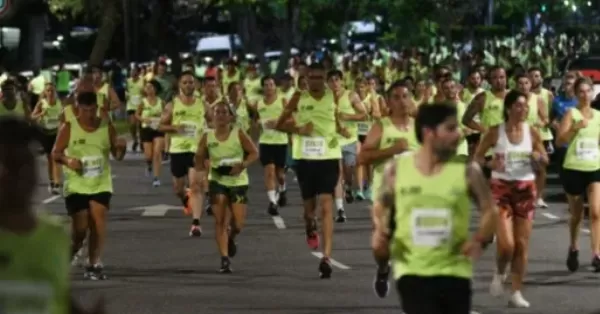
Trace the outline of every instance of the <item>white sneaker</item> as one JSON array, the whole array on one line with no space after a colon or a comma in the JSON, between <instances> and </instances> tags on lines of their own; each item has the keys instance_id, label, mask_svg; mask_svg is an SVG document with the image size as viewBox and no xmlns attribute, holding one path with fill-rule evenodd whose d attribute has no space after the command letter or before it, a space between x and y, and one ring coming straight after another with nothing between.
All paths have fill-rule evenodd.
<instances>
[{"instance_id":1,"label":"white sneaker","mask_svg":"<svg viewBox=\"0 0 600 314\"><path fill-rule=\"evenodd\" d=\"M500 296L504 294L504 291L503 286L506 279L506 274L501 274L495 273L490 284L490 293L491 295L496 297Z\"/></svg>"},{"instance_id":2,"label":"white sneaker","mask_svg":"<svg viewBox=\"0 0 600 314\"><path fill-rule=\"evenodd\" d=\"M509 300L509 307L522 308L528 308L530 307L530 303L526 300L525 300L520 291L516 291L514 292L513 292Z\"/></svg>"},{"instance_id":3,"label":"white sneaker","mask_svg":"<svg viewBox=\"0 0 600 314\"><path fill-rule=\"evenodd\" d=\"M536 203L536 207L539 208L548 208L548 206L542 198L538 198Z\"/></svg>"}]
</instances>

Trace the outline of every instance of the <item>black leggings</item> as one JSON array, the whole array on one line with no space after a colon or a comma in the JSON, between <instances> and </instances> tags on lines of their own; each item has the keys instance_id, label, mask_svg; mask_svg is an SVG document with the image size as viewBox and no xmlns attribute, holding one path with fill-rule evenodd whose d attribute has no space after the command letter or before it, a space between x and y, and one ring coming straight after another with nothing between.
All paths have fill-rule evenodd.
<instances>
[{"instance_id":1,"label":"black leggings","mask_svg":"<svg viewBox=\"0 0 600 314\"><path fill-rule=\"evenodd\" d=\"M445 276L424 277L418 276L408 275L400 278L397 282L397 288L401 299L402 309L405 314L470 314L471 306L471 282L469 279Z\"/></svg>"}]
</instances>

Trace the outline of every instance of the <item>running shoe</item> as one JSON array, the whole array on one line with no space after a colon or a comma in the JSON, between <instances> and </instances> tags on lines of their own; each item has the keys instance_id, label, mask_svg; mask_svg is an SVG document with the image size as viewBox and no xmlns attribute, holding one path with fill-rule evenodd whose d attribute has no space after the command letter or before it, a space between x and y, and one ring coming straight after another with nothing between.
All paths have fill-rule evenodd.
<instances>
[{"instance_id":1,"label":"running shoe","mask_svg":"<svg viewBox=\"0 0 600 314\"><path fill-rule=\"evenodd\" d=\"M278 205L279 207L283 207L287 205L287 197L285 189L284 191L279 191L278 201Z\"/></svg>"},{"instance_id":2,"label":"running shoe","mask_svg":"<svg viewBox=\"0 0 600 314\"><path fill-rule=\"evenodd\" d=\"M566 262L568 270L572 272L576 272L578 270L579 266L578 254L578 250L572 250L570 249L568 253L567 261Z\"/></svg>"},{"instance_id":3,"label":"running shoe","mask_svg":"<svg viewBox=\"0 0 600 314\"><path fill-rule=\"evenodd\" d=\"M390 287L389 280L390 269L389 264L386 268L378 267L374 280L373 285L374 290L376 295L380 298L384 298L388 296Z\"/></svg>"},{"instance_id":4,"label":"running shoe","mask_svg":"<svg viewBox=\"0 0 600 314\"><path fill-rule=\"evenodd\" d=\"M337 215L335 219L335 221L339 223L343 223L346 222L347 218L344 209L338 209L337 211Z\"/></svg>"},{"instance_id":5,"label":"running shoe","mask_svg":"<svg viewBox=\"0 0 600 314\"><path fill-rule=\"evenodd\" d=\"M323 257L320 262L319 267L319 276L322 280L323 279L331 278L332 271L332 267L330 261L328 257Z\"/></svg>"},{"instance_id":6,"label":"running shoe","mask_svg":"<svg viewBox=\"0 0 600 314\"><path fill-rule=\"evenodd\" d=\"M106 275L104 274L102 265L97 264L95 265L91 265L86 267L86 269L84 273L84 278L86 279L95 281L100 280L104 280L108 279Z\"/></svg>"},{"instance_id":7,"label":"running shoe","mask_svg":"<svg viewBox=\"0 0 600 314\"><path fill-rule=\"evenodd\" d=\"M308 247L313 250L317 250L318 249L320 245L320 241L319 236L317 230L317 225L316 220L313 220L310 227L307 228L306 233L306 239Z\"/></svg>"},{"instance_id":8,"label":"running shoe","mask_svg":"<svg viewBox=\"0 0 600 314\"><path fill-rule=\"evenodd\" d=\"M200 237L202 235L202 231L200 226L196 225L192 225L189 234L189 236L194 237Z\"/></svg>"},{"instance_id":9,"label":"running shoe","mask_svg":"<svg viewBox=\"0 0 600 314\"><path fill-rule=\"evenodd\" d=\"M278 206L277 204L271 203L270 203L267 210L268 214L272 216L277 216L279 215Z\"/></svg>"},{"instance_id":10,"label":"running shoe","mask_svg":"<svg viewBox=\"0 0 600 314\"><path fill-rule=\"evenodd\" d=\"M232 273L231 263L229 257L222 257L221 260L221 266L219 270L219 273L222 273L227 274Z\"/></svg>"},{"instance_id":11,"label":"running shoe","mask_svg":"<svg viewBox=\"0 0 600 314\"><path fill-rule=\"evenodd\" d=\"M234 240L233 238L229 237L228 242L228 256L232 258L236 256L237 252L237 244Z\"/></svg>"}]
</instances>

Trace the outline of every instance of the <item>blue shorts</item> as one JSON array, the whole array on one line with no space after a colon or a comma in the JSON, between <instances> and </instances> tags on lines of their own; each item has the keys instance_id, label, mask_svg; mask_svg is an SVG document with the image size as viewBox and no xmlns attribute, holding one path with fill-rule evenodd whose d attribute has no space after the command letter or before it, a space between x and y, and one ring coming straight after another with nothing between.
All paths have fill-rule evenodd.
<instances>
[{"instance_id":1,"label":"blue shorts","mask_svg":"<svg viewBox=\"0 0 600 314\"><path fill-rule=\"evenodd\" d=\"M358 142L354 142L349 144L342 146L342 159L343 165L348 167L352 167L356 166L357 155L358 149Z\"/></svg>"}]
</instances>

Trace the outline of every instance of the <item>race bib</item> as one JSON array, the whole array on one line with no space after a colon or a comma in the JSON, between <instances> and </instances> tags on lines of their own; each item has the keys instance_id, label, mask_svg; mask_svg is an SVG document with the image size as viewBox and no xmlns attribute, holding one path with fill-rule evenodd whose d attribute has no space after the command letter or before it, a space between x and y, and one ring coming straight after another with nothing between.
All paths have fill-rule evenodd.
<instances>
[{"instance_id":1,"label":"race bib","mask_svg":"<svg viewBox=\"0 0 600 314\"><path fill-rule=\"evenodd\" d=\"M31 282L11 281L0 281L0 314L51 314L51 304L53 296L53 292L51 286L48 284Z\"/></svg>"},{"instance_id":2,"label":"race bib","mask_svg":"<svg viewBox=\"0 0 600 314\"><path fill-rule=\"evenodd\" d=\"M598 141L597 139L578 139L575 144L576 145L575 152L577 159L583 161L593 161L597 160L599 156Z\"/></svg>"},{"instance_id":3,"label":"race bib","mask_svg":"<svg viewBox=\"0 0 600 314\"><path fill-rule=\"evenodd\" d=\"M192 138L196 138L197 136L198 128L196 124L192 122L182 122L181 125L183 126L182 135L186 137Z\"/></svg>"},{"instance_id":4,"label":"race bib","mask_svg":"<svg viewBox=\"0 0 600 314\"><path fill-rule=\"evenodd\" d=\"M362 135L366 135L370 129L370 125L368 123L360 122L358 124L358 134Z\"/></svg>"},{"instance_id":5,"label":"race bib","mask_svg":"<svg viewBox=\"0 0 600 314\"><path fill-rule=\"evenodd\" d=\"M130 101L132 105L137 106L141 103L141 97L138 95L136 95L131 97Z\"/></svg>"},{"instance_id":6,"label":"race bib","mask_svg":"<svg viewBox=\"0 0 600 314\"><path fill-rule=\"evenodd\" d=\"M239 158L224 158L219 161L219 166L232 166L236 164L240 163L243 161Z\"/></svg>"},{"instance_id":7,"label":"race bib","mask_svg":"<svg viewBox=\"0 0 600 314\"><path fill-rule=\"evenodd\" d=\"M531 157L530 153L522 152L509 152L506 154L505 165L505 172L512 172L517 171L526 167L531 164Z\"/></svg>"},{"instance_id":8,"label":"race bib","mask_svg":"<svg viewBox=\"0 0 600 314\"><path fill-rule=\"evenodd\" d=\"M412 239L414 245L424 247L435 247L443 244L450 240L452 227L451 213L449 209L441 208L416 208L412 210L411 222L412 228Z\"/></svg>"},{"instance_id":9,"label":"race bib","mask_svg":"<svg viewBox=\"0 0 600 314\"><path fill-rule=\"evenodd\" d=\"M399 154L394 155L394 158L398 158L405 155L409 155L413 154L413 151L405 151Z\"/></svg>"},{"instance_id":10,"label":"race bib","mask_svg":"<svg viewBox=\"0 0 600 314\"><path fill-rule=\"evenodd\" d=\"M149 126L151 129L158 130L160 123L161 118L150 118L150 121Z\"/></svg>"},{"instance_id":11,"label":"race bib","mask_svg":"<svg viewBox=\"0 0 600 314\"><path fill-rule=\"evenodd\" d=\"M326 147L326 143L325 138L321 137L302 137L302 152L305 157L321 157L325 155Z\"/></svg>"},{"instance_id":12,"label":"race bib","mask_svg":"<svg viewBox=\"0 0 600 314\"><path fill-rule=\"evenodd\" d=\"M45 119L45 125L46 129L53 130L58 128L60 124L60 120L59 118L49 117Z\"/></svg>"},{"instance_id":13,"label":"race bib","mask_svg":"<svg viewBox=\"0 0 600 314\"><path fill-rule=\"evenodd\" d=\"M82 173L83 177L90 178L94 178L98 177L102 174L103 170L103 164L104 158L101 156L90 156L81 158L82 166Z\"/></svg>"}]
</instances>

